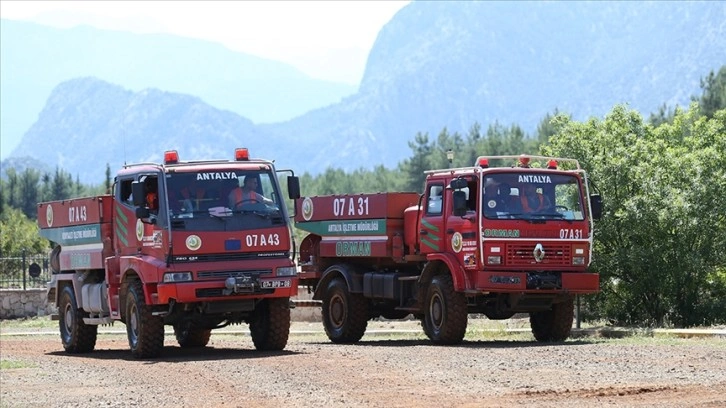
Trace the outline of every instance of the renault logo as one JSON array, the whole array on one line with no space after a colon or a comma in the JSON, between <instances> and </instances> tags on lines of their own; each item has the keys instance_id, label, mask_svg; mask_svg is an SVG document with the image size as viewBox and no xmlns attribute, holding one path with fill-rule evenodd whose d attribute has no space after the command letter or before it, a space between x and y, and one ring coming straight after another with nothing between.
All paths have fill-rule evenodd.
<instances>
[{"instance_id":1,"label":"renault logo","mask_svg":"<svg viewBox=\"0 0 726 408\"><path fill-rule=\"evenodd\" d=\"M540 262L544 259L545 255L545 252L543 247L541 243L537 243L535 247L533 253L534 258L536 262Z\"/></svg>"}]
</instances>

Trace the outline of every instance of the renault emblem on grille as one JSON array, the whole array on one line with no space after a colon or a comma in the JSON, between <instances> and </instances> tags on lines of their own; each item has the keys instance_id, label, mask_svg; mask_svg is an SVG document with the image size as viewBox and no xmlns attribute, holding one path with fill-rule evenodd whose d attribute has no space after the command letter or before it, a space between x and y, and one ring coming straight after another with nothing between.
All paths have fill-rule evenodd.
<instances>
[{"instance_id":1,"label":"renault emblem on grille","mask_svg":"<svg viewBox=\"0 0 726 408\"><path fill-rule=\"evenodd\" d=\"M545 255L545 252L543 247L541 243L537 243L535 247L533 253L534 258L536 262L540 262L544 259Z\"/></svg>"}]
</instances>

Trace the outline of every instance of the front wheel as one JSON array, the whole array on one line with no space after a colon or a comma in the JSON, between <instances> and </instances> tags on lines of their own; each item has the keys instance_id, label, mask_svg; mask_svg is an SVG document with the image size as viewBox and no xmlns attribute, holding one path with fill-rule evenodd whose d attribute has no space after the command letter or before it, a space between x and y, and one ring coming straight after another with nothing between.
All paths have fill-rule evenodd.
<instances>
[{"instance_id":1,"label":"front wheel","mask_svg":"<svg viewBox=\"0 0 726 408\"><path fill-rule=\"evenodd\" d=\"M264 351L278 351L284 349L288 340L290 327L290 317L289 298L270 298L264 300L257 305L253 318L249 325L252 339L257 350Z\"/></svg>"},{"instance_id":2,"label":"front wheel","mask_svg":"<svg viewBox=\"0 0 726 408\"><path fill-rule=\"evenodd\" d=\"M162 318L153 315L150 307L146 303L144 295L142 283L137 280L133 280L129 285L129 292L127 296L126 307L126 322L128 342L133 356L137 358L151 358L158 357L163 349L164 335L164 326Z\"/></svg>"},{"instance_id":3,"label":"front wheel","mask_svg":"<svg viewBox=\"0 0 726 408\"><path fill-rule=\"evenodd\" d=\"M464 339L468 321L466 300L463 294L455 292L451 275L446 274L435 276L432 280L426 298L424 314L422 322L425 333L434 344L458 344Z\"/></svg>"},{"instance_id":4,"label":"front wheel","mask_svg":"<svg viewBox=\"0 0 726 408\"><path fill-rule=\"evenodd\" d=\"M63 346L66 352L73 354L90 352L95 348L98 325L87 325L82 321L86 313L78 307L73 287L69 286L65 286L61 293L58 306L59 308L59 325L61 338Z\"/></svg>"},{"instance_id":5,"label":"front wheel","mask_svg":"<svg viewBox=\"0 0 726 408\"><path fill-rule=\"evenodd\" d=\"M323 324L327 335L332 342L337 343L354 343L360 340L364 334L367 326L368 318L368 309L366 300L362 295L350 293L346 282L341 278L334 278L328 285L323 296L322 311Z\"/></svg>"},{"instance_id":6,"label":"front wheel","mask_svg":"<svg viewBox=\"0 0 726 408\"><path fill-rule=\"evenodd\" d=\"M570 335L574 317L574 299L569 298L563 302L554 304L550 310L530 313L530 324L532 332L537 341L542 342L560 342L566 340Z\"/></svg>"}]
</instances>

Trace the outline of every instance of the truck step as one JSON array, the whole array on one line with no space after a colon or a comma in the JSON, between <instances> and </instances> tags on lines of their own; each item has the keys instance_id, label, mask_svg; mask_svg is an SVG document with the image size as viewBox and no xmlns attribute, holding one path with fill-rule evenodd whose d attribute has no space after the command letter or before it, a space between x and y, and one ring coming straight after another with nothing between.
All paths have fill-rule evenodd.
<instances>
[{"instance_id":1,"label":"truck step","mask_svg":"<svg viewBox=\"0 0 726 408\"><path fill-rule=\"evenodd\" d=\"M113 319L110 318L112 317L104 317L102 318L85 318L84 317L83 322L88 325L96 325L109 324L113 323Z\"/></svg>"},{"instance_id":2,"label":"truck step","mask_svg":"<svg viewBox=\"0 0 726 408\"><path fill-rule=\"evenodd\" d=\"M59 314L55 313L57 314L52 314L50 315L51 321L58 321L59 319Z\"/></svg>"},{"instance_id":3,"label":"truck step","mask_svg":"<svg viewBox=\"0 0 726 408\"><path fill-rule=\"evenodd\" d=\"M316 300L292 300L291 302L293 303L295 307L318 307L322 306L322 301Z\"/></svg>"}]
</instances>

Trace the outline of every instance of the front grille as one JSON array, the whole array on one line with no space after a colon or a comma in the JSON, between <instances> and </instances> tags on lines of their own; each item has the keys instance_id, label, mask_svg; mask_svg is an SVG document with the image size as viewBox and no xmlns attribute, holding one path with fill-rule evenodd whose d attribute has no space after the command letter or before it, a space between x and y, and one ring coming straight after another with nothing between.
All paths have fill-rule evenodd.
<instances>
[{"instance_id":1,"label":"front grille","mask_svg":"<svg viewBox=\"0 0 726 408\"><path fill-rule=\"evenodd\" d=\"M257 270L250 270L218 271L206 271L197 273L197 279L226 279L230 277L239 277L248 276L257 279L261 275L272 275L272 269L261 269Z\"/></svg>"},{"instance_id":2,"label":"front grille","mask_svg":"<svg viewBox=\"0 0 726 408\"><path fill-rule=\"evenodd\" d=\"M268 259L289 258L289 252L258 252L256 253L227 253L219 254L197 255L193 255L185 256L181 255L172 257L172 262L176 263L195 262L214 262L231 261L257 259Z\"/></svg>"},{"instance_id":3,"label":"front grille","mask_svg":"<svg viewBox=\"0 0 726 408\"><path fill-rule=\"evenodd\" d=\"M225 288L207 288L203 289L197 289L195 292L197 298L225 297L237 296L241 296L253 294L269 294L274 293L274 289L259 289L253 292L243 293L236 293L228 295L223 294Z\"/></svg>"},{"instance_id":4,"label":"front grille","mask_svg":"<svg viewBox=\"0 0 726 408\"><path fill-rule=\"evenodd\" d=\"M543 244L545 255L541 262L536 262L533 254L536 244L509 244L507 247L507 266L514 266L544 265L549 266L567 266L571 265L571 248L569 245Z\"/></svg>"}]
</instances>

